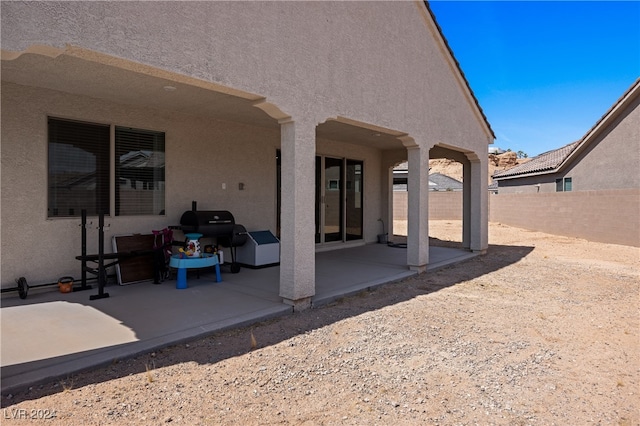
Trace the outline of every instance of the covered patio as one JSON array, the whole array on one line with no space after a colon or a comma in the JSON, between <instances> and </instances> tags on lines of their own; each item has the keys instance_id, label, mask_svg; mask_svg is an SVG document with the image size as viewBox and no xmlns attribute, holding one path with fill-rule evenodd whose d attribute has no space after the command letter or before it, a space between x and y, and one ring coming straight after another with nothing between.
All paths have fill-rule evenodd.
<instances>
[{"instance_id":1,"label":"covered patio","mask_svg":"<svg viewBox=\"0 0 640 426\"><path fill-rule=\"evenodd\" d=\"M109 299L89 300L98 289L62 294L51 289L34 291L24 301L16 296L2 298L2 392L8 391L59 377L67 377L76 372L170 345L195 339L221 330L243 326L274 317L292 315L293 307L283 304L279 294L279 266L258 269L243 268L238 274L231 274L227 267L223 267L222 282L216 283L213 271L203 270L198 278L194 272L188 275L188 289L177 290L174 278L158 285L148 282L122 286L108 285ZM406 265L406 249L380 244L368 244L363 246L316 253L316 291L312 305L318 307L343 297L415 275ZM441 247L430 247L428 272L471 258L477 254L465 250Z\"/></svg>"}]
</instances>

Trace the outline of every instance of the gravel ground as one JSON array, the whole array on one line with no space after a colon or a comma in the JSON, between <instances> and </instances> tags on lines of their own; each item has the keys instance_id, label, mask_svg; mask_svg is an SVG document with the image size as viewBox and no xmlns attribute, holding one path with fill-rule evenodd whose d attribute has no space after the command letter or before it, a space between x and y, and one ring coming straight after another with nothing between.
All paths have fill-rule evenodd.
<instances>
[{"instance_id":1,"label":"gravel ground","mask_svg":"<svg viewBox=\"0 0 640 426\"><path fill-rule=\"evenodd\" d=\"M640 364L639 315L640 249L596 243L491 224L489 253L463 263L354 296L323 307L242 328L115 363L110 366L11 395L2 395L2 424L128 425L182 424L187 425L258 425L263 424L328 425L498 424L519 425L640 425ZM456 246L460 223L434 220L429 225L434 244Z\"/></svg>"}]
</instances>

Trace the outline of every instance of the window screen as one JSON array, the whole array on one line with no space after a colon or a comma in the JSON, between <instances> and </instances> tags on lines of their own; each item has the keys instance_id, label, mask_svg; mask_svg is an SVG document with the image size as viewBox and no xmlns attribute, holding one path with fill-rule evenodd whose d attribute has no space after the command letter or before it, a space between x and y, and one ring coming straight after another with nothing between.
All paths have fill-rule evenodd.
<instances>
[{"instance_id":1,"label":"window screen","mask_svg":"<svg viewBox=\"0 0 640 426\"><path fill-rule=\"evenodd\" d=\"M165 133L122 127L115 127L115 168L116 188L115 207L117 216L128 215L153 215L164 214L165 204Z\"/></svg>"},{"instance_id":2,"label":"window screen","mask_svg":"<svg viewBox=\"0 0 640 426\"><path fill-rule=\"evenodd\" d=\"M110 126L82 122L49 118L48 123L48 217L61 217L80 216L82 209L86 209L88 214L95 215L101 212L109 214L109 150Z\"/></svg>"}]
</instances>

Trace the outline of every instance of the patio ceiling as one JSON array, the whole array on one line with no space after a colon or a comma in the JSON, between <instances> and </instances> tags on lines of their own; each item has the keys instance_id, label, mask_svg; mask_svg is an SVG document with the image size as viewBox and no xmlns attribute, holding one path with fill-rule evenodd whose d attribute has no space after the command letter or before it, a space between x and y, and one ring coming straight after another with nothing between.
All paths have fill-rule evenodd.
<instances>
[{"instance_id":1,"label":"patio ceiling","mask_svg":"<svg viewBox=\"0 0 640 426\"><path fill-rule=\"evenodd\" d=\"M44 88L142 108L169 110L188 115L212 117L222 120L243 123L265 128L279 129L279 123L254 104L265 101L264 97L166 71L105 56L97 55L98 60L86 59L73 52L53 54L49 53L27 52L17 55L3 52L1 74L2 80L22 85ZM384 150L402 148L402 144L397 138L401 133L355 124L349 120L329 119L317 127L317 137L346 143L369 146Z\"/></svg>"},{"instance_id":2,"label":"patio ceiling","mask_svg":"<svg viewBox=\"0 0 640 426\"><path fill-rule=\"evenodd\" d=\"M398 137L404 135L398 132L356 125L342 121L338 119L335 120L331 119L317 126L317 136L319 137L342 142L373 147L383 150L391 150L404 148Z\"/></svg>"},{"instance_id":3,"label":"patio ceiling","mask_svg":"<svg viewBox=\"0 0 640 426\"><path fill-rule=\"evenodd\" d=\"M29 53L25 53L12 60L2 60L2 80L18 84L45 88L143 108L164 109L195 116L213 116L223 120L247 123L266 128L279 128L279 124L260 109L253 107L254 102L262 98L258 96L244 98L190 84L118 67L63 54L53 57Z\"/></svg>"}]
</instances>

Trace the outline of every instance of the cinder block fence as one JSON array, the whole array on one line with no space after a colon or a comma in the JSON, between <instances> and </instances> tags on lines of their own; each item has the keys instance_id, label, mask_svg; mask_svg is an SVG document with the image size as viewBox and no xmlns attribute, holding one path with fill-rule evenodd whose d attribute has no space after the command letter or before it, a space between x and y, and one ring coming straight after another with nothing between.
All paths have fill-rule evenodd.
<instances>
[{"instance_id":1,"label":"cinder block fence","mask_svg":"<svg viewBox=\"0 0 640 426\"><path fill-rule=\"evenodd\" d=\"M640 189L624 189L620 190L585 191L553 193L517 194L489 194L489 220L520 228L560 235L585 239L591 241L640 247ZM462 220L462 192L430 192L429 197L429 219L434 220ZM407 192L398 191L394 193L394 207L393 212L395 220L406 220Z\"/></svg>"}]
</instances>

